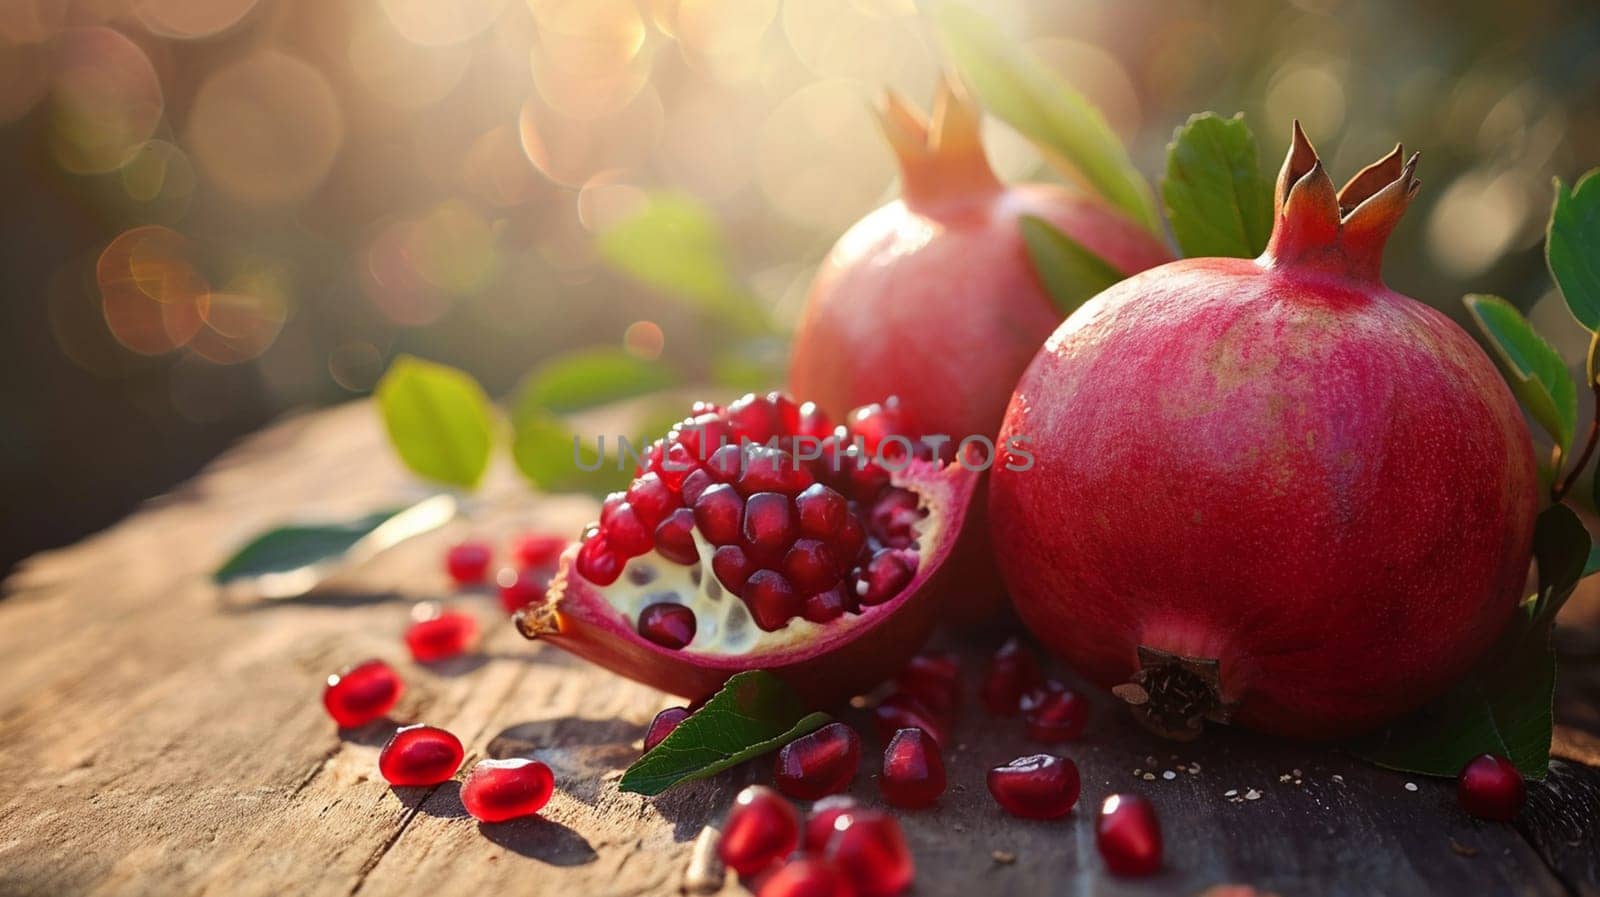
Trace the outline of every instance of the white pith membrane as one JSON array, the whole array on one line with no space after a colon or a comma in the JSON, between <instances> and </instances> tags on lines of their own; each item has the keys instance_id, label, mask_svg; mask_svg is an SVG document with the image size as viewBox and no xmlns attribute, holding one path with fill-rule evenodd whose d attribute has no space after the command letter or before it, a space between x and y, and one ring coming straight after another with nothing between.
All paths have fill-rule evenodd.
<instances>
[{"instance_id":1,"label":"white pith membrane","mask_svg":"<svg viewBox=\"0 0 1600 897\"><path fill-rule=\"evenodd\" d=\"M705 541L697 527L691 532L700 558L695 565L684 565L671 561L654 550L629 560L616 582L609 586L594 586L612 608L622 615L637 633L639 615L646 607L660 603L687 605L696 615L695 637L681 651L711 655L732 656L775 651L812 642L822 630L841 632L867 624L896 600L897 595L876 606L863 605L858 613L847 612L827 623L815 623L796 615L782 628L768 632L758 627L741 598L723 588L712 570L711 559L716 547ZM917 496L920 515L912 525L915 538L911 546L899 551L916 557L917 564L907 585L923 572L943 534L943 523L920 491L894 478L890 483ZM851 575L846 573L839 584L848 590L851 586Z\"/></svg>"}]
</instances>

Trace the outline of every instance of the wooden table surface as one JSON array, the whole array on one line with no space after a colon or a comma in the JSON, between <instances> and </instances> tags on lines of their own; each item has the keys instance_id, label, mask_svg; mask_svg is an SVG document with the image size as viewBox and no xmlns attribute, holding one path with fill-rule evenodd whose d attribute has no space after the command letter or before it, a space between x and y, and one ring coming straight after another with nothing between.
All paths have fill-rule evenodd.
<instances>
[{"instance_id":1,"label":"wooden table surface","mask_svg":"<svg viewBox=\"0 0 1600 897\"><path fill-rule=\"evenodd\" d=\"M508 471L497 470L471 517L384 555L302 600L230 605L205 576L240 541L284 519L345 518L419 494L388 453L371 407L360 403L291 418L244 442L186 486L82 544L31 559L8 584L0 609L0 894L429 894L606 895L679 893L696 840L744 784L769 778L768 759L650 800L614 790L652 714L675 701L516 635L489 594L456 596L488 629L479 654L437 669L410 663L399 638L414 600L451 597L439 563L444 546L469 534L502 538L537 525L575 532L594 511L587 499L533 499ZM1068 820L1033 824L1001 815L982 785L987 767L1033 751L1016 721L990 721L970 704L946 759L952 785L936 810L902 814L919 870L915 894L1196 894L1226 883L1291 895L1600 895L1600 746L1593 632L1564 633L1566 664L1557 759L1516 826L1472 821L1455 806L1452 784L1375 769L1330 749L1215 731L1199 744L1175 746L1141 733L1113 706L1102 703L1085 739L1064 749L1084 773L1084 799ZM542 818L480 826L464 814L456 786L391 790L376 773L376 753L395 723L377 723L342 738L320 708L321 681L331 670L371 655L390 660L408 683L393 720L447 726L474 757L536 756L556 770L558 790ZM1139 790L1157 803L1167 838L1167 869L1156 878L1128 882L1107 877L1092 847L1093 807L1112 790ZM873 801L878 743L860 710L845 712L867 738L855 795ZM1006 633L982 632L966 650L972 670ZM744 892L730 876L721 893Z\"/></svg>"}]
</instances>

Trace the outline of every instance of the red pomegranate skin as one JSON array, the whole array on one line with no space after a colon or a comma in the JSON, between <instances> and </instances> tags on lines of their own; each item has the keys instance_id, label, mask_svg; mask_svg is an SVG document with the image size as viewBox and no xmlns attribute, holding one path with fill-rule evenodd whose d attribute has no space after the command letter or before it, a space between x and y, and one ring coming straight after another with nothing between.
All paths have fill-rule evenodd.
<instances>
[{"instance_id":1,"label":"red pomegranate skin","mask_svg":"<svg viewBox=\"0 0 1600 897\"><path fill-rule=\"evenodd\" d=\"M1359 174L1338 198L1299 127L1279 188L1279 211L1272 243L1256 260L1205 258L1176 261L1121 282L1092 299L1054 333L1021 379L1007 413L1000 438L1027 436L1036 463L1024 472L995 468L989 495L998 559L1018 612L1040 640L1085 675L1109 688L1141 676L1141 646L1217 664L1223 716L1258 731L1316 739L1365 731L1423 704L1460 677L1500 634L1520 599L1529 565L1537 486L1533 451L1522 415L1492 362L1471 338L1441 313L1385 287L1377 273L1383 242L1417 187L1396 153Z\"/></svg>"}]
</instances>

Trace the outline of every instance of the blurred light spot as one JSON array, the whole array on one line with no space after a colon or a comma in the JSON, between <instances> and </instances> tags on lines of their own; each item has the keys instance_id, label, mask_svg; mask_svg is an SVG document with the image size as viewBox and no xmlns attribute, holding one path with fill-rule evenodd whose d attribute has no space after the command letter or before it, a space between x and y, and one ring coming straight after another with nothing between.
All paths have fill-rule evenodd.
<instances>
[{"instance_id":1,"label":"blurred light spot","mask_svg":"<svg viewBox=\"0 0 1600 897\"><path fill-rule=\"evenodd\" d=\"M350 63L363 85L385 103L399 109L418 109L443 100L460 83L471 62L471 47L466 45L424 46L407 41L384 19L366 19L354 24L348 50Z\"/></svg>"},{"instance_id":2,"label":"blurred light spot","mask_svg":"<svg viewBox=\"0 0 1600 897\"><path fill-rule=\"evenodd\" d=\"M1062 75L1066 81L1088 98L1091 104L1102 112L1113 130L1127 138L1138 133L1142 118L1138 92L1122 65L1110 54L1097 46L1060 37L1027 42L1026 47L1034 52L1050 67Z\"/></svg>"},{"instance_id":3,"label":"blurred light spot","mask_svg":"<svg viewBox=\"0 0 1600 897\"><path fill-rule=\"evenodd\" d=\"M34 44L46 42L57 36L63 27L70 0L4 0L0 5L0 36L15 44Z\"/></svg>"},{"instance_id":4,"label":"blurred light spot","mask_svg":"<svg viewBox=\"0 0 1600 897\"><path fill-rule=\"evenodd\" d=\"M551 65L580 76L608 75L626 67L643 48L646 36L644 22L632 0L528 0L538 27L541 45L540 57Z\"/></svg>"},{"instance_id":5,"label":"blurred light spot","mask_svg":"<svg viewBox=\"0 0 1600 897\"><path fill-rule=\"evenodd\" d=\"M819 76L855 78L871 83L890 85L916 96L924 95L934 82L937 69L932 51L923 38L925 23L885 4L856 0L809 0L785 3L782 16L783 29L797 57L810 70Z\"/></svg>"},{"instance_id":6,"label":"blurred light spot","mask_svg":"<svg viewBox=\"0 0 1600 897\"><path fill-rule=\"evenodd\" d=\"M48 48L39 44L13 44L0 36L0 123L14 121L29 112L43 95L49 82L49 71L46 59Z\"/></svg>"},{"instance_id":7,"label":"blurred light spot","mask_svg":"<svg viewBox=\"0 0 1600 897\"><path fill-rule=\"evenodd\" d=\"M133 0L133 12L152 33L171 38L194 39L209 37L230 28L244 18L256 4L257 0Z\"/></svg>"},{"instance_id":8,"label":"blurred light spot","mask_svg":"<svg viewBox=\"0 0 1600 897\"><path fill-rule=\"evenodd\" d=\"M1427 244L1433 258L1453 276L1468 277L1482 273L1498 261L1520 229L1529 211L1527 198L1511 173L1496 174L1483 168L1465 173L1449 185L1433 208L1428 221Z\"/></svg>"},{"instance_id":9,"label":"blurred light spot","mask_svg":"<svg viewBox=\"0 0 1600 897\"><path fill-rule=\"evenodd\" d=\"M630 324L625 331L623 341L625 351L634 356L646 360L656 360L661 354L664 347L664 334L660 326L651 321L641 320Z\"/></svg>"},{"instance_id":10,"label":"blurred light spot","mask_svg":"<svg viewBox=\"0 0 1600 897\"><path fill-rule=\"evenodd\" d=\"M765 61L772 55L762 39L778 10L778 0L681 0L676 11L674 34L689 61L706 69L715 76L731 82L741 82L753 79Z\"/></svg>"},{"instance_id":11,"label":"blurred light spot","mask_svg":"<svg viewBox=\"0 0 1600 897\"><path fill-rule=\"evenodd\" d=\"M116 31L101 27L71 29L65 34L57 52L57 61L51 85L51 126L56 158L63 168L74 173L101 173L114 170L125 162L133 150L151 136L160 120L164 103L160 83L148 57L137 45Z\"/></svg>"},{"instance_id":12,"label":"blurred light spot","mask_svg":"<svg viewBox=\"0 0 1600 897\"><path fill-rule=\"evenodd\" d=\"M472 144L463 163L462 178L465 185L474 195L496 206L515 206L532 198L535 192L537 177L521 148L518 135L510 126L501 126L483 133Z\"/></svg>"},{"instance_id":13,"label":"blurred light spot","mask_svg":"<svg viewBox=\"0 0 1600 897\"><path fill-rule=\"evenodd\" d=\"M151 140L139 147L119 172L124 190L130 199L139 205L146 216L172 220L180 218L187 209L194 192L195 173L186 155L175 145L163 140Z\"/></svg>"},{"instance_id":14,"label":"blurred light spot","mask_svg":"<svg viewBox=\"0 0 1600 897\"><path fill-rule=\"evenodd\" d=\"M659 141L664 117L662 105L653 88L647 85L630 103L615 113L590 120L574 120L531 98L522 108L519 123L523 150L536 167L549 179L564 186L578 187L595 174L606 169L635 167L648 159Z\"/></svg>"},{"instance_id":15,"label":"blurred light spot","mask_svg":"<svg viewBox=\"0 0 1600 897\"><path fill-rule=\"evenodd\" d=\"M190 265L186 238L167 228L153 225L135 228L118 235L102 252L96 264L96 278L101 294L102 314L114 337L127 348L140 354L158 355L186 345L201 327L210 287Z\"/></svg>"},{"instance_id":16,"label":"blurred light spot","mask_svg":"<svg viewBox=\"0 0 1600 897\"><path fill-rule=\"evenodd\" d=\"M651 72L652 52L642 52L611 69L597 70L576 69L563 64L547 50L551 44L545 44L530 53L531 67L535 88L548 106L570 117L580 119L590 119L616 112L634 98L647 82ZM558 37L556 46L561 46L562 39Z\"/></svg>"},{"instance_id":17,"label":"blurred light spot","mask_svg":"<svg viewBox=\"0 0 1600 897\"><path fill-rule=\"evenodd\" d=\"M450 298L425 280L417 269L416 248L420 241L416 236L421 227L415 219L402 219L390 223L379 232L368 250L362 281L364 291L375 307L394 323L407 326L422 326L437 320L450 305Z\"/></svg>"},{"instance_id":18,"label":"blurred light spot","mask_svg":"<svg viewBox=\"0 0 1600 897\"><path fill-rule=\"evenodd\" d=\"M1339 77L1331 68L1320 65L1296 65L1288 65L1274 76L1266 92L1265 104L1268 120L1266 134L1289 133L1294 119L1299 119L1311 133L1335 134L1343 124L1345 113L1345 94Z\"/></svg>"},{"instance_id":19,"label":"blurred light spot","mask_svg":"<svg viewBox=\"0 0 1600 897\"><path fill-rule=\"evenodd\" d=\"M424 217L409 235L414 242L410 254L418 273L427 283L451 293L463 295L479 291L490 282L498 271L500 261L492 229L486 220L463 202L451 200L439 205Z\"/></svg>"},{"instance_id":20,"label":"blurred light spot","mask_svg":"<svg viewBox=\"0 0 1600 897\"><path fill-rule=\"evenodd\" d=\"M609 171L597 174L584 184L578 195L577 208L579 220L587 231L597 234L605 231L639 210L647 200L646 194L640 188L622 181L623 171Z\"/></svg>"},{"instance_id":21,"label":"blurred light spot","mask_svg":"<svg viewBox=\"0 0 1600 897\"><path fill-rule=\"evenodd\" d=\"M675 99L673 112L666 125L661 158L673 184L709 201L729 200L746 190L753 182L761 127L771 110L769 102L761 96L729 88L716 82L704 81L698 89L681 93Z\"/></svg>"},{"instance_id":22,"label":"blurred light spot","mask_svg":"<svg viewBox=\"0 0 1600 897\"><path fill-rule=\"evenodd\" d=\"M492 24L506 4L506 0L381 0L382 6L397 30L410 41L424 46L437 46L460 43L480 34Z\"/></svg>"},{"instance_id":23,"label":"blurred light spot","mask_svg":"<svg viewBox=\"0 0 1600 897\"><path fill-rule=\"evenodd\" d=\"M213 291L202 308L204 325L189 343L189 350L215 364L236 364L257 358L274 343L288 315L288 304L281 281L283 275L271 267L259 264L238 273L221 289Z\"/></svg>"},{"instance_id":24,"label":"blurred light spot","mask_svg":"<svg viewBox=\"0 0 1600 897\"><path fill-rule=\"evenodd\" d=\"M991 116L985 116L981 126L982 141L992 169L1005 182L1021 180L1032 175L1044 165L1042 154L1032 143L1018 132Z\"/></svg>"},{"instance_id":25,"label":"blurred light spot","mask_svg":"<svg viewBox=\"0 0 1600 897\"><path fill-rule=\"evenodd\" d=\"M1192 92L1194 72L1218 70L1224 63L1225 52L1216 29L1204 22L1170 16L1159 18L1151 23L1153 31L1148 40L1148 51L1140 55L1139 62L1144 66L1141 80L1148 103L1153 107L1187 101Z\"/></svg>"},{"instance_id":26,"label":"blurred light spot","mask_svg":"<svg viewBox=\"0 0 1600 897\"><path fill-rule=\"evenodd\" d=\"M251 372L236 372L209 365L196 358L189 357L181 359L168 370L168 390L173 409L183 418L194 423L212 423L226 419L240 407L240 393L247 385L239 381L241 377L252 376Z\"/></svg>"},{"instance_id":27,"label":"blurred light spot","mask_svg":"<svg viewBox=\"0 0 1600 897\"><path fill-rule=\"evenodd\" d=\"M319 70L300 60L269 49L212 75L200 89L189 117L188 140L204 171L225 193L255 206L293 203L309 195L329 172L344 136L341 116L334 93Z\"/></svg>"},{"instance_id":28,"label":"blurred light spot","mask_svg":"<svg viewBox=\"0 0 1600 897\"><path fill-rule=\"evenodd\" d=\"M369 342L356 341L342 344L331 353L328 360L329 374L341 387L352 392L363 393L373 389L384 371L384 360L379 350Z\"/></svg>"},{"instance_id":29,"label":"blurred light spot","mask_svg":"<svg viewBox=\"0 0 1600 897\"><path fill-rule=\"evenodd\" d=\"M893 174L892 158L870 109L870 98L862 84L841 80L825 80L804 87L780 103L762 127L758 156L760 186L777 211L794 221L828 231L840 231L882 199Z\"/></svg>"}]
</instances>

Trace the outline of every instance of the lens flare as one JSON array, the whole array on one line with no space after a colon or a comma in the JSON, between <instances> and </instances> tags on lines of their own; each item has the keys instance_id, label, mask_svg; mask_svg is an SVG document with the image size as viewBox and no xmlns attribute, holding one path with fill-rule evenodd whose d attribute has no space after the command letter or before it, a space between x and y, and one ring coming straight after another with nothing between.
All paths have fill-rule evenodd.
<instances>
[{"instance_id":1,"label":"lens flare","mask_svg":"<svg viewBox=\"0 0 1600 897\"><path fill-rule=\"evenodd\" d=\"M62 38L50 87L52 145L57 161L67 171L80 174L111 172L125 163L134 150L151 137L162 117L164 93L148 56L127 37L106 27L72 28Z\"/></svg>"},{"instance_id":2,"label":"lens flare","mask_svg":"<svg viewBox=\"0 0 1600 897\"><path fill-rule=\"evenodd\" d=\"M200 39L217 35L237 24L255 7L257 0L133 0L132 11L142 24L153 33L165 37L179 39Z\"/></svg>"},{"instance_id":3,"label":"lens flare","mask_svg":"<svg viewBox=\"0 0 1600 897\"><path fill-rule=\"evenodd\" d=\"M183 236L168 228L153 225L134 228L116 237L101 254L96 265L96 278L101 294L102 315L114 337L127 348L142 355L161 355L186 345L201 328L210 287L188 262L188 243Z\"/></svg>"}]
</instances>

